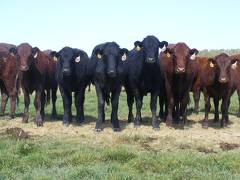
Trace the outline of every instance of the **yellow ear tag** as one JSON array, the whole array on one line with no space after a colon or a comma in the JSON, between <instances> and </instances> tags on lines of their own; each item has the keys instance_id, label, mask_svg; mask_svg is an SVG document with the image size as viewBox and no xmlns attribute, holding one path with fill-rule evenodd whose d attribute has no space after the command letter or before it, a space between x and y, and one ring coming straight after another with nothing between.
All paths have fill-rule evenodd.
<instances>
[{"instance_id":1,"label":"yellow ear tag","mask_svg":"<svg viewBox=\"0 0 240 180\"><path fill-rule=\"evenodd\" d=\"M141 47L137 46L136 49L138 51L142 50L141 49Z\"/></svg>"},{"instance_id":2,"label":"yellow ear tag","mask_svg":"<svg viewBox=\"0 0 240 180\"><path fill-rule=\"evenodd\" d=\"M170 53L167 53L166 55L169 59L171 57Z\"/></svg>"},{"instance_id":3,"label":"yellow ear tag","mask_svg":"<svg viewBox=\"0 0 240 180\"><path fill-rule=\"evenodd\" d=\"M102 55L101 54L97 54L97 58L100 59L102 58Z\"/></svg>"},{"instance_id":4,"label":"yellow ear tag","mask_svg":"<svg viewBox=\"0 0 240 180\"><path fill-rule=\"evenodd\" d=\"M210 67L213 68L214 66L214 65L211 61L210 63Z\"/></svg>"}]
</instances>

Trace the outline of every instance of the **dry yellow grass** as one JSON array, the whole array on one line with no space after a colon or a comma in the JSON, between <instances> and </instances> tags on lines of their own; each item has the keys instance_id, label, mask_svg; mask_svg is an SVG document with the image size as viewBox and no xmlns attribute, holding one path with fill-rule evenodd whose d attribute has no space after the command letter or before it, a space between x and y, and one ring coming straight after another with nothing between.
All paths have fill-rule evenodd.
<instances>
[{"instance_id":1,"label":"dry yellow grass","mask_svg":"<svg viewBox=\"0 0 240 180\"><path fill-rule=\"evenodd\" d=\"M79 143L85 143L93 145L107 146L132 145L144 150L167 151L177 149L194 149L203 148L212 149L215 151L220 151L220 143L227 143L240 144L240 120L234 116L230 116L231 123L226 128L220 129L218 124L211 124L208 129L203 129L200 120L204 118L201 112L199 115L190 115L188 119L190 120L183 130L181 127L167 128L163 122L161 125L161 130L158 132L154 131L150 125L142 125L141 128L135 129L132 124L127 124L126 120L121 122L122 131L118 133L114 133L111 128L110 122L108 121L104 123L104 130L100 133L95 133L93 130L96 122L88 122L80 126L76 126L73 124L67 127L63 126L61 121L51 122L48 121L44 123L44 127L39 128L32 122L23 125L20 118L13 120L0 120L0 132L4 132L7 128L18 127L29 133L29 136L51 138L59 138L64 140L75 141Z\"/></svg>"}]
</instances>

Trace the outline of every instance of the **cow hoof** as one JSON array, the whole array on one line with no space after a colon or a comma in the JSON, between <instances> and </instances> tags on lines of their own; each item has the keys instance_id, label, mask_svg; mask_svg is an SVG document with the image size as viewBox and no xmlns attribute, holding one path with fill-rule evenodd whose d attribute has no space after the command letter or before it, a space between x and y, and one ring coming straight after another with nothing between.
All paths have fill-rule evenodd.
<instances>
[{"instance_id":1,"label":"cow hoof","mask_svg":"<svg viewBox=\"0 0 240 180\"><path fill-rule=\"evenodd\" d=\"M96 128L93 130L97 133L100 133L102 130L100 128Z\"/></svg>"},{"instance_id":2,"label":"cow hoof","mask_svg":"<svg viewBox=\"0 0 240 180\"><path fill-rule=\"evenodd\" d=\"M113 131L116 132L120 132L121 130L121 128L113 128Z\"/></svg>"},{"instance_id":3,"label":"cow hoof","mask_svg":"<svg viewBox=\"0 0 240 180\"><path fill-rule=\"evenodd\" d=\"M63 122L63 126L67 127L71 124L69 122Z\"/></svg>"},{"instance_id":4,"label":"cow hoof","mask_svg":"<svg viewBox=\"0 0 240 180\"><path fill-rule=\"evenodd\" d=\"M77 124L80 124L85 122L85 119L78 119L80 120L76 120Z\"/></svg>"},{"instance_id":5,"label":"cow hoof","mask_svg":"<svg viewBox=\"0 0 240 180\"><path fill-rule=\"evenodd\" d=\"M166 122L166 126L168 127L172 127L172 122Z\"/></svg>"},{"instance_id":6,"label":"cow hoof","mask_svg":"<svg viewBox=\"0 0 240 180\"><path fill-rule=\"evenodd\" d=\"M138 129L139 128L142 126L139 124L134 124L134 128Z\"/></svg>"},{"instance_id":7,"label":"cow hoof","mask_svg":"<svg viewBox=\"0 0 240 180\"><path fill-rule=\"evenodd\" d=\"M44 122L40 121L36 123L37 125L37 127L43 127L43 123Z\"/></svg>"},{"instance_id":8,"label":"cow hoof","mask_svg":"<svg viewBox=\"0 0 240 180\"><path fill-rule=\"evenodd\" d=\"M207 122L203 122L202 126L203 127L201 128L208 129L208 123Z\"/></svg>"},{"instance_id":9,"label":"cow hoof","mask_svg":"<svg viewBox=\"0 0 240 180\"><path fill-rule=\"evenodd\" d=\"M153 130L157 132L160 131L160 127L153 127Z\"/></svg>"},{"instance_id":10,"label":"cow hoof","mask_svg":"<svg viewBox=\"0 0 240 180\"><path fill-rule=\"evenodd\" d=\"M28 123L28 118L23 118L22 121L22 123Z\"/></svg>"}]
</instances>

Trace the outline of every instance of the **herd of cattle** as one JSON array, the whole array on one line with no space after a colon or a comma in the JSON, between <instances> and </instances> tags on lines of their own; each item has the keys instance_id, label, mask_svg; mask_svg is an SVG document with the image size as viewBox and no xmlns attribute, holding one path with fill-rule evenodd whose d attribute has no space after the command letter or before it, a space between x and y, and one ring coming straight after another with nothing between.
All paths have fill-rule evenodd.
<instances>
[{"instance_id":1,"label":"herd of cattle","mask_svg":"<svg viewBox=\"0 0 240 180\"><path fill-rule=\"evenodd\" d=\"M159 129L160 119L166 122L166 125L171 126L173 122L185 124L187 117L187 106L189 102L189 92L193 91L195 106L194 111L198 113L198 108L200 92L203 92L205 103L205 117L203 123L203 127L208 128L208 116L210 109L210 98L214 99L215 112L214 121L219 121L219 113L218 111L219 101L222 100L221 110L223 115L220 122L221 128L229 122L228 111L231 96L236 89L240 96L240 62L240 55L229 56L223 53L212 58L202 57L196 57L198 50L189 48L185 43L169 44L165 41L159 41L155 36L147 36L141 41L135 41L134 48L130 51L120 47L116 42L108 42L98 45L94 48L90 58L83 50L65 47L58 52L52 51L43 51L26 43L21 44L17 46L4 43L0 43L0 79L1 97L1 114L4 114L5 108L9 96L10 98L10 117L14 119L16 105L18 101L18 95L21 86L24 97L24 111L22 119L22 123L28 123L29 115L30 94L35 91L35 97L34 104L36 111L36 122L37 126L42 126L44 119L44 106L52 100L52 118L55 119L57 114L55 105L57 97L56 93L59 86L62 97L64 110L63 123L67 125L72 121L72 114L71 109L73 91L76 109L76 122L80 123L84 122L84 110L85 90L88 85L92 83L95 87L98 101L98 115L95 128L96 131L101 131L101 125L105 120L104 105L111 103L112 108L111 117L111 121L114 131L119 131L120 127L118 117L118 112L119 96L123 85L127 95L127 102L129 110L128 117L128 122L134 122L135 127L141 126L141 111L143 98L147 93L151 93L150 106L152 117L152 126L155 130ZM135 100L136 106L136 115L134 119L132 111L132 107ZM159 119L156 111L158 97L160 108L159 115Z\"/></svg>"}]
</instances>

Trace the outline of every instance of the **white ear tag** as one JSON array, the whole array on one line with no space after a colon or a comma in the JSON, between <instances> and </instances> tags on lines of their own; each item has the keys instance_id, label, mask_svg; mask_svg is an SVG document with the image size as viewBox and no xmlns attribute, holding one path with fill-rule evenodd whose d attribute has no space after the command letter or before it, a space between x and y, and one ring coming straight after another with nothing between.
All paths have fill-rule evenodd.
<instances>
[{"instance_id":1,"label":"white ear tag","mask_svg":"<svg viewBox=\"0 0 240 180\"><path fill-rule=\"evenodd\" d=\"M34 59L36 59L38 55L38 54L37 52L34 56Z\"/></svg>"},{"instance_id":2,"label":"white ear tag","mask_svg":"<svg viewBox=\"0 0 240 180\"><path fill-rule=\"evenodd\" d=\"M161 49L161 52L165 52L167 48L166 48L165 44Z\"/></svg>"},{"instance_id":3,"label":"white ear tag","mask_svg":"<svg viewBox=\"0 0 240 180\"><path fill-rule=\"evenodd\" d=\"M79 55L76 59L75 57L75 62L78 62L76 63L80 62L80 57Z\"/></svg>"},{"instance_id":4,"label":"white ear tag","mask_svg":"<svg viewBox=\"0 0 240 180\"><path fill-rule=\"evenodd\" d=\"M195 60L196 57L195 52L194 54L190 56L190 58L191 60Z\"/></svg>"},{"instance_id":5,"label":"white ear tag","mask_svg":"<svg viewBox=\"0 0 240 180\"><path fill-rule=\"evenodd\" d=\"M235 62L235 63L231 65L231 67L232 69L236 69L237 67L237 62Z\"/></svg>"},{"instance_id":6,"label":"white ear tag","mask_svg":"<svg viewBox=\"0 0 240 180\"><path fill-rule=\"evenodd\" d=\"M136 50L139 51L141 50L141 47L140 46L136 46Z\"/></svg>"},{"instance_id":7,"label":"white ear tag","mask_svg":"<svg viewBox=\"0 0 240 180\"><path fill-rule=\"evenodd\" d=\"M101 59L102 57L102 55L98 53L97 56L98 59Z\"/></svg>"},{"instance_id":8,"label":"white ear tag","mask_svg":"<svg viewBox=\"0 0 240 180\"><path fill-rule=\"evenodd\" d=\"M57 61L57 57L55 55L53 58L54 61Z\"/></svg>"},{"instance_id":9,"label":"white ear tag","mask_svg":"<svg viewBox=\"0 0 240 180\"><path fill-rule=\"evenodd\" d=\"M121 59L123 60L121 61L125 61L127 58L126 53L124 53Z\"/></svg>"}]
</instances>

